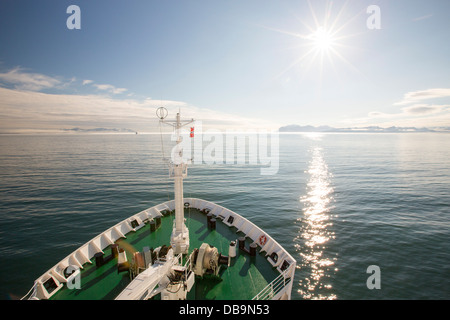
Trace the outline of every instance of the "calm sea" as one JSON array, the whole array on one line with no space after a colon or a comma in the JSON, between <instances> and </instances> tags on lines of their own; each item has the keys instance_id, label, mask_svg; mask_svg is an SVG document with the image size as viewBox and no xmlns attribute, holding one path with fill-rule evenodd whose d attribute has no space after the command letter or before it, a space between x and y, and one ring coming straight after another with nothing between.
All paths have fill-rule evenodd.
<instances>
[{"instance_id":1,"label":"calm sea","mask_svg":"<svg viewBox=\"0 0 450 320\"><path fill-rule=\"evenodd\" d=\"M433 133L402 134L288 134L279 136L279 169L274 175L261 175L261 166L245 164L195 164L189 168L189 175L185 182L185 196L202 198L222 205L246 217L264 229L291 253L298 262L292 299L450 299L450 135ZM173 198L172 183L162 159L159 135L81 135L0 135L0 299L13 299L23 296L31 287L36 278L78 247L109 227L137 212ZM380 272L371 273L368 266L377 266ZM379 288L368 289L368 280Z\"/></svg>"}]
</instances>

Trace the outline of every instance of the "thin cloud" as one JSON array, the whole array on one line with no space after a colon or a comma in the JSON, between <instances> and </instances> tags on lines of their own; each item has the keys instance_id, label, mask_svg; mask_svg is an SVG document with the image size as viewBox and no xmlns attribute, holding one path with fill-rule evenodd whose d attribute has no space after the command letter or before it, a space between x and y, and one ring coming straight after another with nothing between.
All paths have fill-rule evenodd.
<instances>
[{"instance_id":1,"label":"thin cloud","mask_svg":"<svg viewBox=\"0 0 450 320\"><path fill-rule=\"evenodd\" d=\"M89 128L96 127L127 128L143 130L156 120L155 113L157 102L148 100L143 101L114 99L110 97L95 95L85 95L51 94L39 92L13 90L15 89L0 88L0 131L19 131L27 129L63 129L77 127L85 127ZM175 101L164 101L164 104L173 107L181 107L187 104Z\"/></svg>"},{"instance_id":2,"label":"thin cloud","mask_svg":"<svg viewBox=\"0 0 450 320\"><path fill-rule=\"evenodd\" d=\"M115 86L108 84L97 84L92 80L90 80L86 79L88 80L83 80L82 84L85 85L91 85L99 90L104 91L106 91L115 94L120 94L125 92L128 91L126 88L116 88Z\"/></svg>"},{"instance_id":3,"label":"thin cloud","mask_svg":"<svg viewBox=\"0 0 450 320\"><path fill-rule=\"evenodd\" d=\"M429 114L438 113L443 111L449 106L443 105L428 105L423 104L419 105L415 105L408 107L406 107L402 109L403 113L413 115L425 115Z\"/></svg>"},{"instance_id":4,"label":"thin cloud","mask_svg":"<svg viewBox=\"0 0 450 320\"><path fill-rule=\"evenodd\" d=\"M204 130L210 129L225 130L235 128L268 128L267 124L256 119L249 119L204 108L199 108L180 101L146 99L142 100L130 99L116 99L112 97L97 95L85 95L53 94L38 92L17 90L0 87L0 132L24 132L48 130L57 131L76 127L85 128L124 128L142 132L159 132L158 120L156 116L156 109L161 106L166 107L169 112L169 118L173 120L177 112L181 109L183 118L193 118L202 123ZM170 129L165 127L164 132Z\"/></svg>"},{"instance_id":5,"label":"thin cloud","mask_svg":"<svg viewBox=\"0 0 450 320\"><path fill-rule=\"evenodd\" d=\"M93 84L93 86L100 90L106 91L110 92L114 94L120 94L125 92L128 90L125 88L116 88L115 86L108 84Z\"/></svg>"},{"instance_id":6,"label":"thin cloud","mask_svg":"<svg viewBox=\"0 0 450 320\"><path fill-rule=\"evenodd\" d=\"M432 14L426 14L428 15L421 16L413 19L414 22L425 20L430 18L434 15Z\"/></svg>"},{"instance_id":7,"label":"thin cloud","mask_svg":"<svg viewBox=\"0 0 450 320\"><path fill-rule=\"evenodd\" d=\"M404 105L414 103L425 100L432 99L448 97L450 97L450 88L436 88L432 89L424 90L419 91L409 92L404 95L403 100L399 101L393 105Z\"/></svg>"},{"instance_id":8,"label":"thin cloud","mask_svg":"<svg viewBox=\"0 0 450 320\"><path fill-rule=\"evenodd\" d=\"M448 126L450 123L450 104L436 103L431 102L430 100L450 97L450 88L434 88L425 90L413 91L406 93L401 101L393 104L395 106L405 106L396 112L389 113L377 111L372 111L368 113L366 117L354 119L347 119L341 122L346 124L373 125L396 126L416 126L429 127Z\"/></svg>"},{"instance_id":9,"label":"thin cloud","mask_svg":"<svg viewBox=\"0 0 450 320\"><path fill-rule=\"evenodd\" d=\"M75 83L76 79L74 77L69 80L63 81L59 79L42 74L26 72L20 67L15 67L15 68L7 72L0 73L0 81L3 82L4 86L11 86L15 89L19 90L34 91L41 91L47 89L60 88L65 88ZM125 88L118 88L110 84L97 84L92 80L87 79L82 81L82 85L93 85L96 89L114 94L120 94L129 91Z\"/></svg>"},{"instance_id":10,"label":"thin cloud","mask_svg":"<svg viewBox=\"0 0 450 320\"><path fill-rule=\"evenodd\" d=\"M449 110L450 105L434 105L419 104L411 106L402 108L401 112L395 113L386 113L375 111L368 114L369 118L390 118L390 119L403 117L408 116L421 116L438 113L445 112Z\"/></svg>"},{"instance_id":11,"label":"thin cloud","mask_svg":"<svg viewBox=\"0 0 450 320\"><path fill-rule=\"evenodd\" d=\"M380 112L376 111L372 111L374 112L371 112L367 115L372 118L379 117L384 117L389 116L385 113Z\"/></svg>"},{"instance_id":12,"label":"thin cloud","mask_svg":"<svg viewBox=\"0 0 450 320\"><path fill-rule=\"evenodd\" d=\"M118 88L110 84L99 84L89 78L78 82L75 77L65 81L40 74L25 72L18 67L4 73L0 73L0 132L22 132L32 130L58 130L76 127L94 128L96 127L127 128L139 131L159 131L157 118L155 112L157 108L162 106L168 109L170 117L174 117L178 111L182 110L183 118L193 118L202 122L204 129L226 130L231 128L268 129L278 128L278 124L271 122L247 118L206 108L200 108L181 101L144 99L135 99L131 98L133 94L125 88ZM66 94L71 87L78 93L81 85L86 89L93 88L99 90L94 94ZM64 89L65 93L45 93L40 90L52 88ZM128 93L124 99L118 99L112 95ZM113 94L109 95L99 94L105 92Z\"/></svg>"},{"instance_id":13,"label":"thin cloud","mask_svg":"<svg viewBox=\"0 0 450 320\"><path fill-rule=\"evenodd\" d=\"M392 113L385 113L376 111L370 112L366 118L354 119L346 121L349 123L357 123L360 125L376 125L384 127L398 126L401 127L415 127L419 128L424 127L432 128L437 127L448 127L450 123L450 105L438 105L416 104L401 109L400 112Z\"/></svg>"},{"instance_id":14,"label":"thin cloud","mask_svg":"<svg viewBox=\"0 0 450 320\"><path fill-rule=\"evenodd\" d=\"M15 89L22 90L39 91L56 87L61 85L61 81L55 78L40 74L35 73L31 73L23 71L19 66L7 72L0 73L0 81L10 85L13 85Z\"/></svg>"}]
</instances>

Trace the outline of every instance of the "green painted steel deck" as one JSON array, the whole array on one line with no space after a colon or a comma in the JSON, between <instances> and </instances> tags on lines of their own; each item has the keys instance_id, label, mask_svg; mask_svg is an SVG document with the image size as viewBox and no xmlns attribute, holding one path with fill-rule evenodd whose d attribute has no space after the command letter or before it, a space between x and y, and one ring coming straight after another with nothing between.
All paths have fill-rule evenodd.
<instances>
[{"instance_id":1,"label":"green painted steel deck","mask_svg":"<svg viewBox=\"0 0 450 320\"><path fill-rule=\"evenodd\" d=\"M208 275L202 278L197 276L194 286L187 296L187 300L250 300L268 284L280 274L268 261L264 253L258 253L253 257L237 249L235 258L231 260L230 266L222 266L218 277ZM128 272L117 273L117 259L113 259L97 269L94 257L90 263L86 263L81 270L81 283L79 289L70 289L65 286L50 299L55 300L112 300L131 282ZM202 243L207 243L217 248L220 253L227 256L230 242L245 235L233 227L229 227L217 219L216 229L212 230L207 227L207 219L205 214L195 208L187 208L185 212L186 224L190 233L190 252L196 248L200 248ZM126 234L126 239L122 238L114 242L127 252L128 261L131 261L133 253L137 251L142 252L144 247L156 248L163 245L170 246L170 237L173 226L174 213L161 218L161 226L152 233L148 222L140 229ZM105 258L111 254L111 249L108 247L103 250ZM246 244L247 248L252 241L247 239Z\"/></svg>"}]
</instances>

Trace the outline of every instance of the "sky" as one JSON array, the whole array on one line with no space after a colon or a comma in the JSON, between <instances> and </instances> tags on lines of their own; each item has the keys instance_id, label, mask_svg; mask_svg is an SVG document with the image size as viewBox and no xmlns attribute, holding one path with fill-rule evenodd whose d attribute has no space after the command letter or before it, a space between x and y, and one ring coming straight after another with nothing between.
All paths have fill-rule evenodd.
<instances>
[{"instance_id":1,"label":"sky","mask_svg":"<svg viewBox=\"0 0 450 320\"><path fill-rule=\"evenodd\" d=\"M67 129L121 128L142 132L158 131L158 121L155 112L159 106L167 108L171 118L179 110L184 118L194 118L206 128L222 130L275 130L284 125L326 125L340 128L374 126L450 127L450 1L446 0L338 0L334 1L318 0L248 0L236 1L186 0L182 1L50 0L29 1L17 0L0 0L0 133L56 132ZM68 9L71 5L78 6L80 15ZM79 23L80 29L67 27L75 22Z\"/></svg>"}]
</instances>

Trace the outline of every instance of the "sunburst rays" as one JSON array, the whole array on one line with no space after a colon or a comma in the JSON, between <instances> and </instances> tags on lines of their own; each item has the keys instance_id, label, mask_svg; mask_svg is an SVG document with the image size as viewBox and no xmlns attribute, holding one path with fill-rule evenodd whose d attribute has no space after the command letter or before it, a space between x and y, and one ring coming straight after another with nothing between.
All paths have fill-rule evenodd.
<instances>
[{"instance_id":1,"label":"sunburst rays","mask_svg":"<svg viewBox=\"0 0 450 320\"><path fill-rule=\"evenodd\" d=\"M309 14L297 19L300 23L302 27L297 31L282 30L277 28L267 28L273 31L295 38L295 47L298 52L298 57L288 64L286 68L275 77L279 78L285 74L292 71L296 71L304 78L312 75L317 76L321 85L325 70L329 69L333 71L337 78L341 77L338 71L339 63L341 63L355 72L359 72L358 68L347 58L343 52L348 49L356 49L346 40L359 35L363 32L353 33L350 25L365 11L363 10L349 17L348 0L341 7L336 9L331 1L327 1L324 9L320 10L315 9L310 0L308 2ZM322 13L319 17L318 10Z\"/></svg>"}]
</instances>

